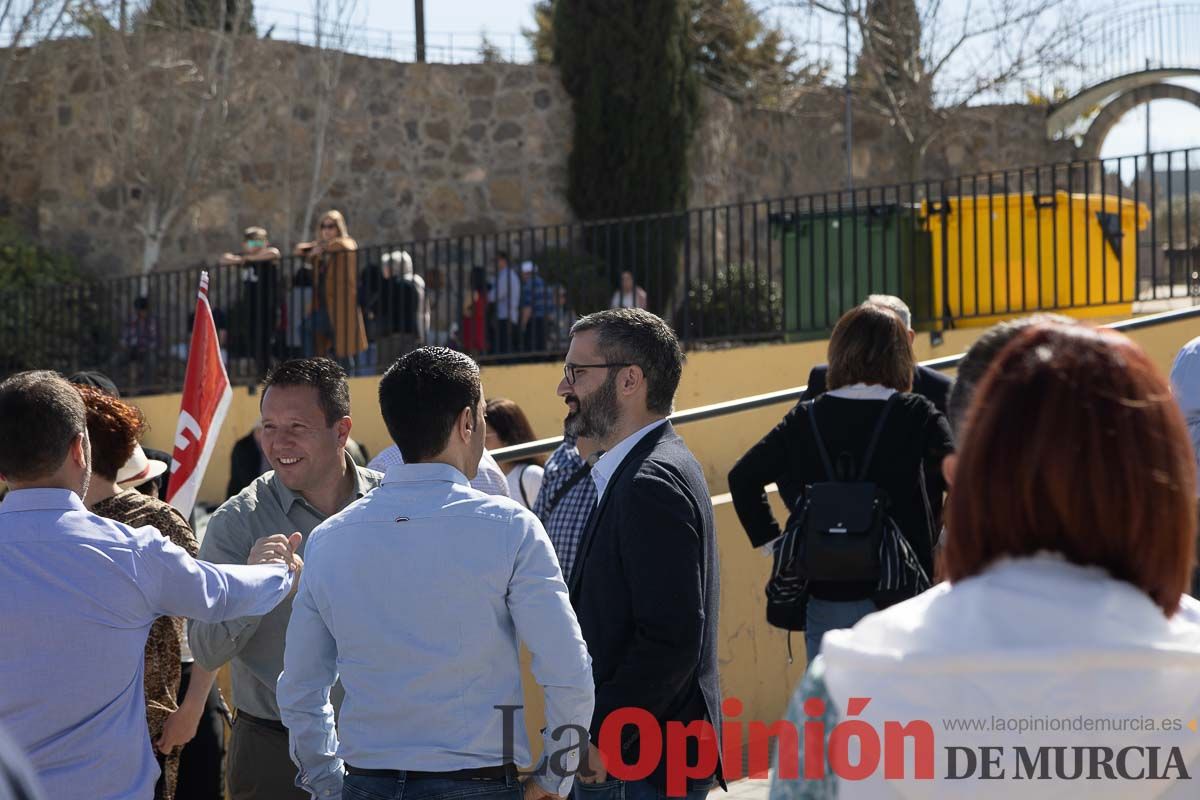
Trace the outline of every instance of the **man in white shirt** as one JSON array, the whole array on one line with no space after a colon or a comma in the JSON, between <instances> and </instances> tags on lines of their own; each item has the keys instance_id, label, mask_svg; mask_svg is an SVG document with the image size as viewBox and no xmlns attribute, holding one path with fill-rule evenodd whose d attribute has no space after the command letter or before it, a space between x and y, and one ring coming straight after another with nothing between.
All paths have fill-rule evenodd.
<instances>
[{"instance_id":1,"label":"man in white shirt","mask_svg":"<svg viewBox=\"0 0 1200 800\"><path fill-rule=\"evenodd\" d=\"M523 785L525 800L562 797L569 793L593 706L590 660L550 541L534 514L513 501L483 494L466 485L482 456L486 425L478 366L466 355L440 347L424 347L402 356L380 380L381 412L407 463L389 468L381 486L314 531L306 553L305 575L295 600L277 694L301 786L319 798L366 797L471 798L475 800L511 800L522 789L515 766L530 757L519 710L523 696L518 645L523 642L532 654L532 672L546 695L545 767ZM336 725L329 690L339 675L346 694Z\"/></svg>"}]
</instances>

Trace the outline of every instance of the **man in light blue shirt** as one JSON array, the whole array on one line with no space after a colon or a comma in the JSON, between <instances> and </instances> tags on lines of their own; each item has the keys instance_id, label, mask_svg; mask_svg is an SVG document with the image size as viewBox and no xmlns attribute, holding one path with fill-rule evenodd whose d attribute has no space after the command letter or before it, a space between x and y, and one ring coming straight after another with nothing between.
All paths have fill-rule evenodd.
<instances>
[{"instance_id":1,"label":"man in light blue shirt","mask_svg":"<svg viewBox=\"0 0 1200 800\"><path fill-rule=\"evenodd\" d=\"M380 380L381 415L407 463L389 468L381 486L314 530L306 552L305 575L293 605L277 696L302 786L319 798L340 798L344 787L378 797L399 797L399 791L428 800L471 792L474 800L525 800L568 795L594 705L590 661L550 540L533 514L512 500L484 494L469 487L482 454L485 434L484 405L477 364L465 355L442 348L420 348L399 359ZM545 752L551 756L547 768L521 787L514 765L530 760L521 714L511 710L523 704L518 649L522 640L533 654L532 671L546 696ZM339 676L346 695L335 727L329 689Z\"/></svg>"},{"instance_id":2,"label":"man in light blue shirt","mask_svg":"<svg viewBox=\"0 0 1200 800\"><path fill-rule=\"evenodd\" d=\"M81 502L90 478L91 456L84 405L77 390L53 372L19 373L0 384L0 476L12 488L0 506L0 651L0 720L30 756L48 797L58 800L150 800L159 773L146 724L143 690L144 649L151 624L158 616L179 616L214 622L232 617L265 614L291 591L291 573L285 564L219 567L194 559L151 527L135 529L89 513Z\"/></svg>"}]
</instances>

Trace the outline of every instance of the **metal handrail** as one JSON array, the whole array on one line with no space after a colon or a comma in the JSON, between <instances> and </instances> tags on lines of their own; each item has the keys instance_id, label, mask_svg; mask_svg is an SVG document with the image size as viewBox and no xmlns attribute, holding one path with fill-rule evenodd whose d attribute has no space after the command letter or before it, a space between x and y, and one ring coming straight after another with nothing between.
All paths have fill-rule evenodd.
<instances>
[{"instance_id":1,"label":"metal handrail","mask_svg":"<svg viewBox=\"0 0 1200 800\"><path fill-rule=\"evenodd\" d=\"M677 412L668 417L673 425L696 422L773 405L799 400L807 386L791 388L698 407ZM1193 317L1200 317L1200 305L1121 321L1100 326L1122 332L1141 329ZM511 460L551 452L560 445L564 437L558 436L491 451L497 461ZM920 366L936 370L945 370L957 367L964 357L965 353L921 361Z\"/></svg>"}]
</instances>

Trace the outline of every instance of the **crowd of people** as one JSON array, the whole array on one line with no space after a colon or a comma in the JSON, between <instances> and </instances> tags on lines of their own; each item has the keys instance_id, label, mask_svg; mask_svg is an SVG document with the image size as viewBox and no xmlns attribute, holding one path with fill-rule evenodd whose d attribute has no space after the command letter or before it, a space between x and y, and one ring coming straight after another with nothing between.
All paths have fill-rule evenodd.
<instances>
[{"instance_id":1,"label":"crowd of people","mask_svg":"<svg viewBox=\"0 0 1200 800\"><path fill-rule=\"evenodd\" d=\"M1014 748L1073 751L1027 776L1043 779L1020 787L1026 796L1063 796L1092 763L1090 793L1106 797L1191 797L1190 778L1200 766L1200 747L1168 721L1200 701L1193 677L1200 666L1200 603L1196 602L1197 465L1200 454L1200 338L1182 347L1167 381L1137 344L1120 334L1045 313L999 324L977 339L960 364L953 385L913 366L909 312L895 297L875 297L840 318L829 343L829 367L812 375L805 398L736 464L729 476L732 500L752 545L764 547L774 560L768 592L768 619L780 628L805 632L808 668L790 703L786 720L801 730L819 724L823 741L800 748L793 766L805 779L773 777L771 800L847 797L951 796L955 765L924 776L891 767L849 775L830 754L835 730L847 716L881 734L889 725L943 723L935 732L941 752L978 752L982 731L993 755ZM764 487L775 481L791 512L782 529L769 507ZM1001 781L971 787L981 797L1010 797L1014 787ZM1109 763L1122 748L1136 752L1139 764ZM1176 766L1164 773L1151 765L1160 757ZM1013 769L989 763L992 779ZM947 725L948 718L990 726ZM931 789L922 780L936 777L946 782ZM945 484L926 481L937 470Z\"/></svg>"},{"instance_id":2,"label":"crowd of people","mask_svg":"<svg viewBox=\"0 0 1200 800\"><path fill-rule=\"evenodd\" d=\"M669 420L685 363L679 340L665 321L638 307L592 313L574 322L557 395L564 402L563 441L552 454L497 461L489 451L536 439L528 417L512 399L486 397L477 362L459 350L423 345L398 354L378 381L379 409L393 443L364 467L354 459L347 370L323 355L288 359L268 372L260 396L261 420L241 447L242 475L198 542L187 520L152 495L165 467L140 447L144 418L99 376L25 372L0 382L0 472L10 489L0 505L0 603L10 611L0 629L0 722L31 761L46 798L190 797L319 798L662 800L670 771L637 725L604 739L601 726L619 710L639 709L661 736L702 722L721 742L722 704L716 648L721 585L712 501L703 470ZM752 545L771 557L767 620L804 636L808 667L786 713L799 730L818 720L826 746L799 748L803 779L775 774L772 799L904 796L903 780L880 770L848 781L836 766L803 764L826 756L847 713L883 732L885 721L1115 713L1164 718L1195 708L1200 657L1200 604L1188 595L1195 573L1200 432L1200 338L1182 348L1168 380L1130 338L1047 314L1001 324L982 335L967 353L954 382L915 363L910 312L899 298L873 295L841 318L801 401L736 463L728 476L733 505ZM531 760L522 714L521 643L547 701L542 761L529 776L516 769ZM701 759L698 738L681 757L690 767L682 792L694 800L725 783L724 749ZM1104 797L1190 797L1183 780L1095 784ZM212 678L227 663L232 676L232 732L223 758L223 704ZM350 253L337 217L327 236L308 249ZM651 766L643 780L619 780L606 771L613 761ZM1200 768L1200 743L1179 744L1184 771ZM1065 791L1053 777L1021 788L1034 797ZM1064 737L1065 745L1113 745L1089 730ZM781 526L767 496L774 483L790 513ZM939 744L974 745L967 730L939 732ZM1145 749L1164 744L1164 732L1132 734ZM960 782L927 786L930 796L949 796ZM1005 732L987 742L1019 743L1024 733ZM342 323L330 321L333 355Z\"/></svg>"},{"instance_id":3,"label":"crowd of people","mask_svg":"<svg viewBox=\"0 0 1200 800\"><path fill-rule=\"evenodd\" d=\"M578 319L568 286L545 279L534 255L517 263L507 250L497 248L491 268L476 266L465 272L459 287L455 270L438 273L432 287L415 268L412 254L404 249L364 248L350 235L345 216L335 209L320 215L313 240L297 244L287 259L270 241L267 229L255 225L244 230L241 250L220 256L225 282L210 292L224 359L261 377L279 360L317 355L334 359L352 374L374 375L404 353L426 344L444 345L478 358L566 351L573 323ZM120 368L128 386L155 386L164 352L185 361L188 347L184 341L169 341L149 295L133 299L133 309L122 330ZM648 309L648 296L630 271L623 271L608 307Z\"/></svg>"},{"instance_id":4,"label":"crowd of people","mask_svg":"<svg viewBox=\"0 0 1200 800\"><path fill-rule=\"evenodd\" d=\"M484 448L531 438L529 420L511 400L485 400L477 364L467 355L442 347L420 347L396 359L380 380L380 410L395 445L375 457L386 473L356 465L346 450L353 424L345 369L319 356L289 360L269 372L261 396L261 421L252 441L268 468L213 513L199 548L186 521L155 498L122 487L114 467L149 462L136 443L145 426L137 408L94 388L74 386L52 372L21 373L0 383L0 437L8 438L0 468L11 489L0 506L0 595L23 619L0 632L0 720L27 753L49 798L182 797L188 752L217 668L231 666L233 716L223 777L231 798L390 796L400 784L422 796L566 797L577 779L595 797L660 797L666 788L662 769L642 781L607 780L597 732L610 711L630 706L651 709L658 726L720 719L715 640L719 589L711 504L701 468L667 420L682 372L683 351L667 323L642 309L603 311L577 321L558 394L566 405L565 430L588 451L569 475L562 457L548 476L529 461L499 466ZM532 670L547 697L546 769L522 783L515 766L526 763L518 642L533 654ZM554 511L574 504L585 481L597 502L593 513L538 517L528 506ZM698 799L722 778L717 764L689 786ZM103 670L78 673L79 646L104 659ZM628 730L619 745L623 760L636 759L640 741ZM71 618L48 637L35 632L52 616ZM569 539L573 557L564 573L558 549ZM130 480L141 481L157 470L145 463ZM60 575L76 584L63 597Z\"/></svg>"}]
</instances>

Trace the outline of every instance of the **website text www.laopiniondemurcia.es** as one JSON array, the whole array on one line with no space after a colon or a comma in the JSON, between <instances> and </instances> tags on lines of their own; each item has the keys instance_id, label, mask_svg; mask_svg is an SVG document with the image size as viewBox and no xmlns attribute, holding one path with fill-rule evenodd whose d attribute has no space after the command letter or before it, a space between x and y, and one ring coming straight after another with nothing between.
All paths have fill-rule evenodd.
<instances>
[{"instance_id":1,"label":"website text www.laopiniondemurcia.es","mask_svg":"<svg viewBox=\"0 0 1200 800\"><path fill-rule=\"evenodd\" d=\"M703 779L713 775L720 757L725 780L768 777L773 740L777 747L777 780L821 780L831 774L842 780L857 781L873 776L882 768L884 780L1000 780L1191 780L1179 746L1008 744L953 745L941 747L943 769L939 775L935 727L927 720L885 721L880 732L874 724L856 717L867 709L871 698L849 698L842 720L826 731L826 702L818 697L805 700L803 732L792 721L737 720L744 708L740 700L730 697L722 703L724 718L720 742L712 725L706 721L660 723L645 709L626 707L612 712L601 725L597 744L610 777L627 781L642 780L664 765L668 796L685 796L689 779ZM1073 732L1102 733L1160 732L1171 733L1197 732L1197 721L1179 718L1029 717L942 718L939 723L943 731L1025 734ZM550 772L559 776L575 772L566 765L582 747L577 743L548 754L531 774ZM504 716L504 754L512 760L517 705L495 706ZM635 763L626 763L621 756L621 733L628 726L636 727L641 748ZM551 733L552 740L588 742L588 730L567 724ZM591 771L584 757L577 772L586 776ZM743 749L748 757L743 774ZM803 746L803 775L799 765Z\"/></svg>"}]
</instances>

